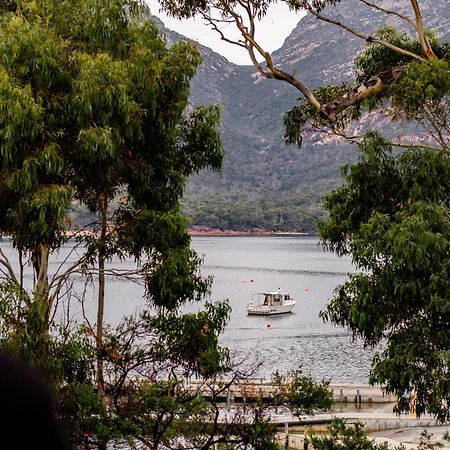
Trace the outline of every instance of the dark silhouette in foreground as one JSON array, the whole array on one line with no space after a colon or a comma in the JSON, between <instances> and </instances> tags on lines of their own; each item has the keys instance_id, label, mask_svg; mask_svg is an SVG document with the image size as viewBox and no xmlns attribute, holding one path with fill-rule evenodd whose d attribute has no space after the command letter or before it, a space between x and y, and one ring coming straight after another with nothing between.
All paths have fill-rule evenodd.
<instances>
[{"instance_id":1,"label":"dark silhouette in foreground","mask_svg":"<svg viewBox=\"0 0 450 450\"><path fill-rule=\"evenodd\" d=\"M0 403L3 412L0 424L0 447L6 449L13 449L17 450L39 448L50 450L69 450L69 445L65 439L63 429L57 418L54 398L48 385L38 373L22 362L5 354L0 354Z\"/></svg>"}]
</instances>

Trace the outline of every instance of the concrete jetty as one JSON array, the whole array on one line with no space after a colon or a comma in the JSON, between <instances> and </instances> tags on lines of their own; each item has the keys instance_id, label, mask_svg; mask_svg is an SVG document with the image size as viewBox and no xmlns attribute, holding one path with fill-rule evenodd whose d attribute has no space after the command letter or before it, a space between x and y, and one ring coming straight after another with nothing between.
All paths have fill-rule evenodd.
<instances>
[{"instance_id":1,"label":"concrete jetty","mask_svg":"<svg viewBox=\"0 0 450 450\"><path fill-rule=\"evenodd\" d=\"M205 397L214 397L218 402L237 403L267 398L279 392L279 386L271 380L260 378L256 378L230 384L228 380L219 380L215 383L204 384L202 380L189 380L186 386L189 390L197 392ZM336 403L391 403L396 401L395 396L385 393L381 387L365 385L335 384L328 387L333 392L333 396ZM229 386L226 390L222 386Z\"/></svg>"}]
</instances>

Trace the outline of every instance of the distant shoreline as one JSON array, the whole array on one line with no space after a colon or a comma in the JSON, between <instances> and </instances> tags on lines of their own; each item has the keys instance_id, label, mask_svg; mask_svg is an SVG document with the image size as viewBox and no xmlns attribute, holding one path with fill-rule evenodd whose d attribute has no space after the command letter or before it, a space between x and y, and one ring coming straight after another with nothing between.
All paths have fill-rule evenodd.
<instances>
[{"instance_id":1,"label":"distant shoreline","mask_svg":"<svg viewBox=\"0 0 450 450\"><path fill-rule=\"evenodd\" d=\"M188 229L190 235L193 236L316 236L318 234L294 231L280 231L261 229L256 228L244 230L236 230L217 228L213 228L205 226L193 226ZM72 238L76 236L93 236L98 235L98 232L91 230L78 230L74 231L66 231L65 235L68 238ZM3 234L0 239L11 239L11 237Z\"/></svg>"},{"instance_id":2,"label":"distant shoreline","mask_svg":"<svg viewBox=\"0 0 450 450\"><path fill-rule=\"evenodd\" d=\"M191 236L246 236L253 235L266 236L270 235L305 236L309 236L312 234L294 231L279 231L260 229L236 230L213 228L202 226L195 226L188 229Z\"/></svg>"}]
</instances>

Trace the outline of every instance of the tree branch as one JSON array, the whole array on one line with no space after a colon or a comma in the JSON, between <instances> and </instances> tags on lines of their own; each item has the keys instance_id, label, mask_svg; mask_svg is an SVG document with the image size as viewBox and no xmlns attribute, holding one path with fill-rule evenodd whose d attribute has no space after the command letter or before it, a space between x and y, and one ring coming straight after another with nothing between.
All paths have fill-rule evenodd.
<instances>
[{"instance_id":1,"label":"tree branch","mask_svg":"<svg viewBox=\"0 0 450 450\"><path fill-rule=\"evenodd\" d=\"M416 25L414 21L408 17L399 13L396 11L391 10L384 8L366 0L359 0L359 1L376 10L385 13L389 15L393 15L405 21L415 30L416 30Z\"/></svg>"},{"instance_id":2,"label":"tree branch","mask_svg":"<svg viewBox=\"0 0 450 450\"><path fill-rule=\"evenodd\" d=\"M336 120L337 115L352 106L359 104L365 99L380 92L388 85L397 79L401 71L402 66L397 66L373 76L366 82L351 91L339 99L322 105L312 91L299 79L282 70L275 66L270 53L265 51L255 38L255 19L265 15L267 4L256 3L252 0L238 0L231 2L224 0L219 0L211 7L220 11L222 19L228 18L235 22L243 40L233 40L226 38L217 25L218 21L211 16L211 10L200 7L196 7L196 13L200 13L226 41L247 49L251 60L254 66L264 78L282 80L294 87L303 95L311 107L323 118L332 122ZM335 25L372 45L380 45L399 55L421 62L426 59L420 55L397 46L385 40L363 33L339 21L321 14L308 1L292 0L288 4L295 10L304 9L321 21ZM384 13L394 15L410 24L417 32L427 58L435 57L424 34L422 20L417 0L410 0L415 13L415 21L403 14L376 5L370 0L359 0L364 4ZM258 54L262 57L265 67L258 60ZM238 13L243 11L243 17ZM248 27L244 21L248 21Z\"/></svg>"},{"instance_id":3,"label":"tree branch","mask_svg":"<svg viewBox=\"0 0 450 450\"><path fill-rule=\"evenodd\" d=\"M315 111L320 112L322 111L321 105L320 103L309 88L299 80L295 78L291 75L275 67L273 64L270 54L266 52L265 57L266 63L268 67L271 72L273 78L284 81L290 84L302 93Z\"/></svg>"},{"instance_id":4,"label":"tree branch","mask_svg":"<svg viewBox=\"0 0 450 450\"><path fill-rule=\"evenodd\" d=\"M396 137L398 138L392 140L388 140L389 144L394 147L410 149L422 149L440 152L446 154L450 154L450 147L441 145L437 146L425 143L421 144L417 144L401 142L401 136ZM316 132L325 134L329 136L336 136L345 140L349 142L357 144L361 143L364 137L358 134L353 134L351 135L346 132L342 130L332 130L325 128L314 127Z\"/></svg>"},{"instance_id":5,"label":"tree branch","mask_svg":"<svg viewBox=\"0 0 450 450\"><path fill-rule=\"evenodd\" d=\"M377 44L383 46L396 53L400 55L405 56L422 62L423 58L416 54L409 51L396 46L384 40L373 37L364 33L358 31L334 19L324 16L313 9L309 6L308 11L317 18L322 21L335 25L360 38L371 44Z\"/></svg>"},{"instance_id":6,"label":"tree branch","mask_svg":"<svg viewBox=\"0 0 450 450\"><path fill-rule=\"evenodd\" d=\"M236 45L246 49L246 45L242 42L238 40L233 40L227 37L219 27L219 23L229 24L233 22L234 21L228 21L224 20L214 19L201 11L200 12L200 13L203 19L211 26L214 31L218 33L221 39L222 40L233 45Z\"/></svg>"},{"instance_id":7,"label":"tree branch","mask_svg":"<svg viewBox=\"0 0 450 450\"><path fill-rule=\"evenodd\" d=\"M49 285L49 292L52 291L52 293L49 297L49 304L51 308L55 300L58 296L64 283L68 278L71 275L78 272L79 268L84 262L88 258L85 256L83 256L70 267L61 274L53 277Z\"/></svg>"},{"instance_id":8,"label":"tree branch","mask_svg":"<svg viewBox=\"0 0 450 450\"><path fill-rule=\"evenodd\" d=\"M275 67L272 60L270 53L264 50L255 39L255 29L254 20L257 12L252 10L249 2L240 2L240 4L246 12L249 23L249 28L244 23L242 17L225 2L221 2L223 12L234 18L236 25L245 41L247 50L254 66L258 69L259 73L266 78L272 78L285 81L294 87L302 93L313 108L318 112L320 111L320 104L310 89L303 83L289 74ZM266 63L268 70L265 70L256 59L255 50L259 53Z\"/></svg>"},{"instance_id":9,"label":"tree branch","mask_svg":"<svg viewBox=\"0 0 450 450\"><path fill-rule=\"evenodd\" d=\"M415 15L416 22L415 25L419 40L423 50L428 59L436 59L436 56L433 51L429 43L429 42L424 33L423 21L422 18L417 0L411 0L411 4L413 8Z\"/></svg>"},{"instance_id":10,"label":"tree branch","mask_svg":"<svg viewBox=\"0 0 450 450\"><path fill-rule=\"evenodd\" d=\"M439 146L416 144L407 144L399 142L400 141L389 141L389 144L393 146L401 148L414 149L424 149L443 153L448 154L450 154L450 149Z\"/></svg>"},{"instance_id":11,"label":"tree branch","mask_svg":"<svg viewBox=\"0 0 450 450\"><path fill-rule=\"evenodd\" d=\"M224 2L224 11L230 15L234 20L237 27L241 34L244 39L244 46L247 50L253 64L257 69L261 75L267 78L271 78L270 73L265 70L258 61L256 57L254 52L255 48L263 57L265 52L254 39L255 28L254 25L254 16L251 11L250 7L243 9L246 11L250 26L250 32L245 25L241 16L234 11Z\"/></svg>"},{"instance_id":12,"label":"tree branch","mask_svg":"<svg viewBox=\"0 0 450 450\"><path fill-rule=\"evenodd\" d=\"M353 89L342 97L331 102L322 105L320 109L320 114L324 117L332 121L334 120L339 113L350 107L361 103L366 98L374 95L380 92L397 78L401 72L402 66L395 66L373 77L358 87Z\"/></svg>"},{"instance_id":13,"label":"tree branch","mask_svg":"<svg viewBox=\"0 0 450 450\"><path fill-rule=\"evenodd\" d=\"M4 266L12 282L17 285L20 285L18 280L12 267L6 255L0 247L0 253L1 257L0 260L0 264Z\"/></svg>"}]
</instances>

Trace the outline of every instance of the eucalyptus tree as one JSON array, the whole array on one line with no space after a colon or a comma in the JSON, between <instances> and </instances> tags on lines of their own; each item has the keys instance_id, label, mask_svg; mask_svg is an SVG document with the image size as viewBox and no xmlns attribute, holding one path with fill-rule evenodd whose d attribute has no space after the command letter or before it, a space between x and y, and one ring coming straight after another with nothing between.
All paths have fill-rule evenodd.
<instances>
[{"instance_id":1,"label":"eucalyptus tree","mask_svg":"<svg viewBox=\"0 0 450 450\"><path fill-rule=\"evenodd\" d=\"M33 324L35 335L47 334L55 305L65 279L73 272L87 267L98 257L99 295L96 335L98 351L101 347L103 325L105 258L125 254L139 258L144 254L153 259L147 266L148 297L154 299L164 293L164 298L155 301L159 306L171 308L188 299L206 292L208 284L196 275L199 260L189 248L187 225L177 209L187 176L203 168L219 169L223 154L216 126L219 120L218 107L197 108L188 112L189 82L201 61L198 53L191 45L182 43L168 48L154 25L143 17L139 1L102 1L56 2L42 0L37 2L19 1L2 5L0 20L1 47L0 52L0 136L0 162L1 180L0 231L10 237L19 254L20 267L18 276L3 252L1 262L7 282L19 289L18 302L30 319L27 328ZM76 199L101 217L100 235L88 245L88 251L68 269L49 278L49 258L66 240L69 223L66 219L68 207ZM120 190L125 193L118 222L108 216L108 205ZM24 264L29 256L35 278L31 290L24 283ZM114 236L106 227L116 221ZM97 377L102 385L101 358ZM121 230L126 230L127 238L118 239ZM171 277L175 277L177 290L171 288ZM165 273L164 286L158 275ZM132 230L140 234L133 237Z\"/></svg>"},{"instance_id":2,"label":"eucalyptus tree","mask_svg":"<svg viewBox=\"0 0 450 450\"><path fill-rule=\"evenodd\" d=\"M319 224L322 239L326 246L341 255L350 253L360 272L350 276L348 280L336 289L334 296L321 315L326 319L349 328L368 345L382 344L374 360L370 378L372 382L384 385L388 391L398 394L397 412L410 411L414 404L417 415L432 413L445 422L450 418L449 372L450 368L450 337L448 332L450 323L449 256L450 159L447 154L421 149L412 149L408 152L394 153L389 143L376 134L367 136L360 146L362 154L358 162L343 169L344 184L326 196L324 203L330 214L328 219Z\"/></svg>"},{"instance_id":3,"label":"eucalyptus tree","mask_svg":"<svg viewBox=\"0 0 450 450\"><path fill-rule=\"evenodd\" d=\"M150 20L141 25L136 22L139 17L131 15L133 2L117 1L97 5L102 14L98 16L83 8L84 2L59 5L60 16L57 23L63 38L67 30L84 38L77 43L77 53L81 51L79 74L74 81L72 93L75 105L71 119L78 129L78 133L68 149L76 197L100 217L99 235L95 237L90 248L98 260L98 308L96 334L98 350L101 350L104 310L105 260L115 255L131 254L138 260L144 254L154 259L155 267L162 271L163 262L170 257L175 258L180 272L167 274L168 283L173 283L171 276L184 282L186 277L191 279L195 265L184 223L177 209L186 178L191 174L205 167L219 170L222 158L220 139L215 127L218 123L219 113L217 107L197 108L185 117L185 111L188 106L189 83L202 59L191 45L180 44L167 48L165 42L157 36L157 30ZM116 215L111 214L108 207L120 192L122 199ZM150 295L161 290L173 291L166 286L155 286L147 291ZM74 24L67 12L69 7L78 16ZM178 292L174 295L193 296L193 286L189 292ZM97 375L102 385L101 358ZM104 22L115 24L111 30L105 29ZM127 233L126 239L118 239L118 234ZM155 253L160 254L161 260L155 260ZM159 306L173 307L167 303Z\"/></svg>"},{"instance_id":4,"label":"eucalyptus tree","mask_svg":"<svg viewBox=\"0 0 450 450\"><path fill-rule=\"evenodd\" d=\"M14 8L5 8L1 16L1 38L3 43L0 54L2 116L0 120L1 146L1 232L11 236L20 254L30 254L34 271L33 303L41 305L44 315L44 328L48 327L54 298L50 293L48 274L48 255L65 241L67 207L73 199L77 199L102 216L102 241L106 238L106 206L119 190L126 191L126 206L134 208L138 214L144 210L166 212L166 219L180 224L177 208L186 177L204 167L220 168L222 150L216 127L220 116L216 107L199 108L184 116L188 104L189 82L200 62L199 53L190 45L181 43L167 48L154 25L138 16L138 1L89 2L16 1ZM20 277L15 278L11 268L3 258L8 275L20 285ZM153 244L142 238L140 243L150 250ZM101 249L102 259L107 249Z\"/></svg>"}]
</instances>

